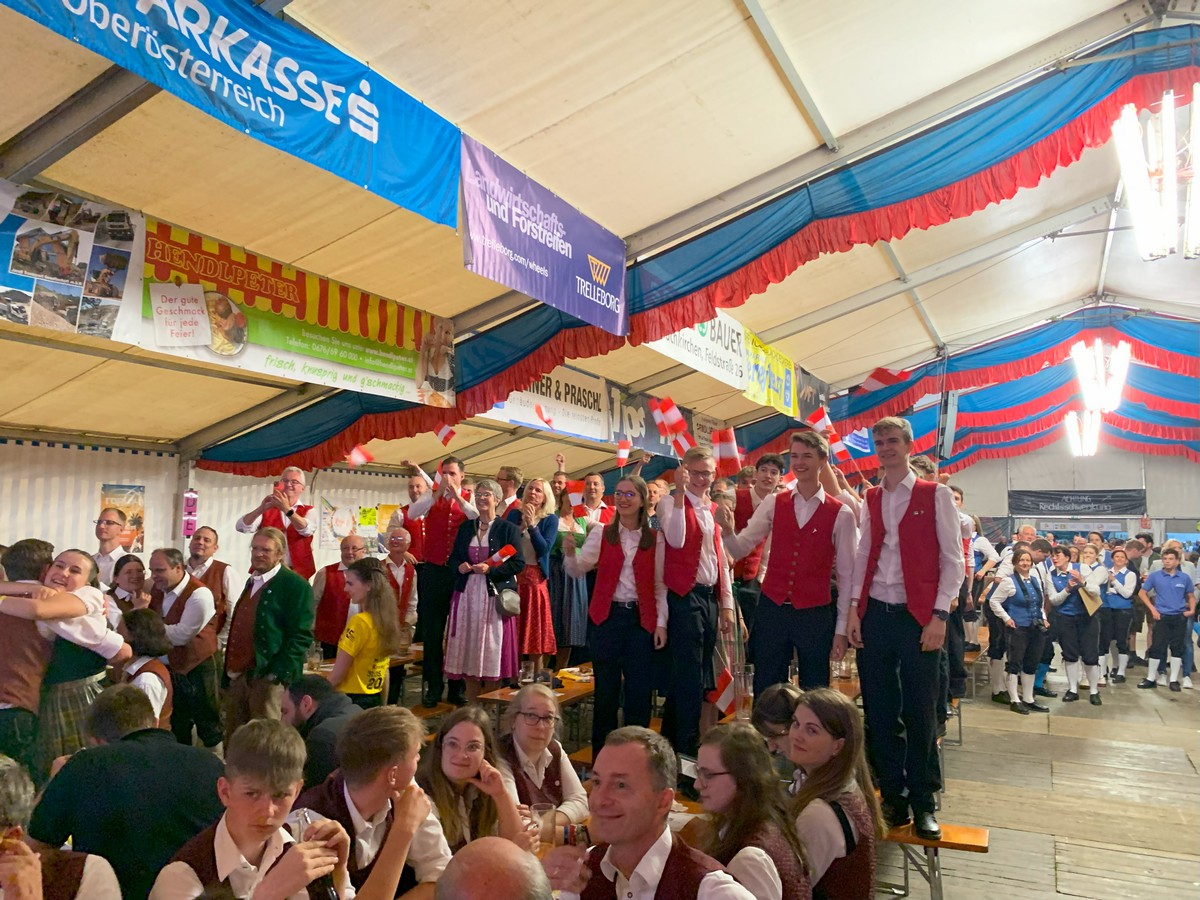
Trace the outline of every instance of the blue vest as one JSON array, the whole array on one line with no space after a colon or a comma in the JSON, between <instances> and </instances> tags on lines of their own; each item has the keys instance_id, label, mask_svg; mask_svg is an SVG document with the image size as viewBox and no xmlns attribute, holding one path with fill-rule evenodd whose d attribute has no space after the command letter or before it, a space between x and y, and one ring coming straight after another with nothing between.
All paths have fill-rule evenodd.
<instances>
[{"instance_id":1,"label":"blue vest","mask_svg":"<svg viewBox=\"0 0 1200 900\"><path fill-rule=\"evenodd\" d=\"M1023 582L1015 571L1010 577L1016 592L1001 604L1018 627L1027 627L1042 620L1043 599L1040 584L1036 576Z\"/></svg>"},{"instance_id":2,"label":"blue vest","mask_svg":"<svg viewBox=\"0 0 1200 900\"><path fill-rule=\"evenodd\" d=\"M1074 617L1087 614L1077 588L1071 590L1060 606L1056 608L1059 615ZM1071 570L1065 573L1061 572L1055 568L1051 573L1051 579L1056 592L1062 591L1069 584Z\"/></svg>"},{"instance_id":3,"label":"blue vest","mask_svg":"<svg viewBox=\"0 0 1200 900\"><path fill-rule=\"evenodd\" d=\"M1113 588L1106 581L1101 589L1102 603L1105 608L1124 610L1132 608L1132 595L1128 598L1123 597ZM1126 567L1119 573L1114 573L1114 577L1122 585L1126 585L1131 578L1136 584L1136 575Z\"/></svg>"},{"instance_id":4,"label":"blue vest","mask_svg":"<svg viewBox=\"0 0 1200 900\"><path fill-rule=\"evenodd\" d=\"M983 552L979 550L973 550L974 558L974 571L979 571L983 566L985 557Z\"/></svg>"}]
</instances>

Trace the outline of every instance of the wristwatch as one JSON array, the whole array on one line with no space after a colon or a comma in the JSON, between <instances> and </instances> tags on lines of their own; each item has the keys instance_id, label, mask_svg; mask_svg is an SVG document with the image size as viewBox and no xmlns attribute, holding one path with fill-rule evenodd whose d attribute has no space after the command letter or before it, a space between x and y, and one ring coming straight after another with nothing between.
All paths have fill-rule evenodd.
<instances>
[{"instance_id":1,"label":"wristwatch","mask_svg":"<svg viewBox=\"0 0 1200 900\"><path fill-rule=\"evenodd\" d=\"M943 622L947 621L949 616L949 612L944 610L936 609L932 611L932 615L938 619Z\"/></svg>"},{"instance_id":2,"label":"wristwatch","mask_svg":"<svg viewBox=\"0 0 1200 900\"><path fill-rule=\"evenodd\" d=\"M296 509L297 508L293 507L288 509L285 513L285 517L290 518L296 514Z\"/></svg>"}]
</instances>

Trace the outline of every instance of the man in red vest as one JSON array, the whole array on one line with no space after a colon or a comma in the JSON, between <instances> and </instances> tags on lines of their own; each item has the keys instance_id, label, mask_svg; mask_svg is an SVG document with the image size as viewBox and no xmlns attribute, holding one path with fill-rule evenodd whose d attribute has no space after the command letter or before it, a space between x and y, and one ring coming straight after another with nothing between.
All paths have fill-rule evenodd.
<instances>
[{"instance_id":1,"label":"man in red vest","mask_svg":"<svg viewBox=\"0 0 1200 900\"><path fill-rule=\"evenodd\" d=\"M440 486L412 503L408 513L414 518L425 518L425 563L418 575L418 619L422 624L424 653L422 666L423 706L434 709L440 701L443 689L444 636L454 587L458 574L447 565L459 527L464 520L478 518L478 513L463 489L464 464L458 457L448 456L442 460ZM448 700L459 705L465 701L465 684L460 680L451 680Z\"/></svg>"},{"instance_id":2,"label":"man in red vest","mask_svg":"<svg viewBox=\"0 0 1200 900\"><path fill-rule=\"evenodd\" d=\"M305 579L311 579L316 571L312 548L312 539L318 524L316 516L308 517L313 506L298 504L305 489L305 473L297 467L286 467L269 495L255 508L237 520L235 527L239 533L254 534L261 527L272 527L283 531L286 537L286 550L283 562Z\"/></svg>"},{"instance_id":3,"label":"man in red vest","mask_svg":"<svg viewBox=\"0 0 1200 900\"><path fill-rule=\"evenodd\" d=\"M795 489L783 492L760 504L747 525L740 531L727 530L730 514L718 513L725 549L735 559L746 557L769 538L772 549L749 645L755 661L755 697L772 685L786 681L794 649L798 661L800 686L805 689L829 686L829 659L842 660L847 649L846 628L857 539L856 522L851 508L823 490L819 477L828 457L828 442L815 430L793 433L790 446L791 470L796 477ZM835 575L838 589L836 607L830 587Z\"/></svg>"},{"instance_id":4,"label":"man in red vest","mask_svg":"<svg viewBox=\"0 0 1200 900\"><path fill-rule=\"evenodd\" d=\"M512 507L519 501L518 493L523 483L524 478L522 470L518 467L511 465L504 465L499 467L495 479L502 489L504 496L497 501L497 518L504 518Z\"/></svg>"},{"instance_id":5,"label":"man in red vest","mask_svg":"<svg viewBox=\"0 0 1200 900\"><path fill-rule=\"evenodd\" d=\"M312 581L312 586L315 610L314 635L322 648L323 658L332 659L337 657L337 644L347 624L350 600L345 588L345 571L350 564L366 556L368 552L366 540L358 535L347 535L340 543L340 561L319 569Z\"/></svg>"},{"instance_id":6,"label":"man in red vest","mask_svg":"<svg viewBox=\"0 0 1200 900\"><path fill-rule=\"evenodd\" d=\"M193 726L205 747L214 748L223 738L216 691L217 676L215 658L220 617L212 592L200 581L186 572L182 553L174 548L163 548L152 552L149 562L152 584L150 608L162 615L171 649L168 658L174 698L170 729L180 743L191 746Z\"/></svg>"},{"instance_id":7,"label":"man in red vest","mask_svg":"<svg viewBox=\"0 0 1200 900\"><path fill-rule=\"evenodd\" d=\"M941 789L942 780L936 745L936 708L939 686L939 663L951 604L963 579L963 554L958 513L948 486L918 479L908 466L913 440L911 425L903 418L885 417L873 425L873 436L883 473L881 485L868 491L862 511L861 536L854 568L853 590L847 624L849 642L860 649L858 659L867 731L867 753L880 787L884 817L891 828L913 820L918 837L939 839L941 831L934 816L934 794Z\"/></svg>"},{"instance_id":8,"label":"man in red vest","mask_svg":"<svg viewBox=\"0 0 1200 900\"><path fill-rule=\"evenodd\" d=\"M754 469L755 476L751 487L737 487L731 521L732 527L727 526L723 520L727 513L723 506L718 509L718 522L722 525L723 539L735 531L739 534L746 528L755 512L762 506L763 501L774 496L786 467L783 458L779 454L769 453L759 458ZM734 569L734 591L746 630L753 633L761 589L761 581L766 571L770 550L769 533L751 547L738 546L746 553L733 555L737 560ZM752 642L747 651L747 662L754 662L755 650ZM727 554L732 549L726 544Z\"/></svg>"},{"instance_id":9,"label":"man in red vest","mask_svg":"<svg viewBox=\"0 0 1200 900\"><path fill-rule=\"evenodd\" d=\"M729 573L708 490L716 471L710 449L695 446L686 452L675 474L677 491L659 502L658 515L665 542L663 579L668 589L668 647L673 661L669 702L664 715L663 734L668 736L679 753L694 755L698 748L700 718L704 692L715 689L713 658L718 628L722 634L732 634L735 616Z\"/></svg>"},{"instance_id":10,"label":"man in red vest","mask_svg":"<svg viewBox=\"0 0 1200 900\"><path fill-rule=\"evenodd\" d=\"M615 513L614 509L604 501L604 482L602 476L595 472L591 472L586 474L583 480L583 490L582 503L573 507L573 513L576 518L585 518L590 522L606 525L611 521Z\"/></svg>"}]
</instances>

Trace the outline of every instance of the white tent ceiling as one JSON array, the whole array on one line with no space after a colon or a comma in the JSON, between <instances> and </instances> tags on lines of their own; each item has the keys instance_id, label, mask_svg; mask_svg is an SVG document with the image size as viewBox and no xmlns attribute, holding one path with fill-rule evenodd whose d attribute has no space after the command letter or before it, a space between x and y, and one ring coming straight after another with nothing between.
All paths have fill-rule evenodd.
<instances>
[{"instance_id":1,"label":"white tent ceiling","mask_svg":"<svg viewBox=\"0 0 1200 900\"><path fill-rule=\"evenodd\" d=\"M634 254L675 241L810 176L897 139L1116 33L1191 16L1175 4L1097 0L1021 0L1000 5L934 0L868 0L853 4L808 0L742 3L732 0L600 0L551 5L533 0L346 3L335 0L275 0L285 16L375 69L613 231L627 236ZM1113 148L1104 146L1005 203L891 243L823 256L731 313L834 385L854 384L874 367L928 359L941 344L956 349L1109 296L1131 305L1200 318L1194 262L1141 263L1126 231L1104 238L1118 177ZM474 327L521 307L497 285L463 270L459 235L213 120L170 95L159 93L85 140L67 141L47 163L22 170L44 182L126 206ZM13 341L15 329L0 327L0 346L27 374L5 367L0 433L84 432L195 448L263 421L319 394L267 376L217 375L136 350L107 354L86 340L46 336L47 357ZM69 99L108 68L108 62L0 6L0 67L11 98L0 111L0 172L28 162L31 127L64 101L58 115L78 115ZM572 365L635 387L648 387L717 418L744 421L769 413L707 376L685 373L647 347L627 348ZM499 460L542 469L550 452L537 436L504 440L494 423L461 425L455 447L477 447L470 461L485 470ZM64 411L115 386L142 382L170 400ZM428 436L370 446L380 463L434 458L441 445ZM609 450L574 448L572 469L609 460Z\"/></svg>"}]
</instances>

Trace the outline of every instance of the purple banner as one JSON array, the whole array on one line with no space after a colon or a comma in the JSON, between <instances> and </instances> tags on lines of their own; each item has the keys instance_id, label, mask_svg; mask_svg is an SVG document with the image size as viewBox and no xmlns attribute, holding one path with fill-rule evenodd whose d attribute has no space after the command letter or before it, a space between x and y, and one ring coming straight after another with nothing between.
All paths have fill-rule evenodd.
<instances>
[{"instance_id":1,"label":"purple banner","mask_svg":"<svg viewBox=\"0 0 1200 900\"><path fill-rule=\"evenodd\" d=\"M618 336L628 334L628 314L625 299L625 242L513 167L486 147L464 134L461 145L462 187L466 224L464 236L464 263L468 269Z\"/></svg>"}]
</instances>

